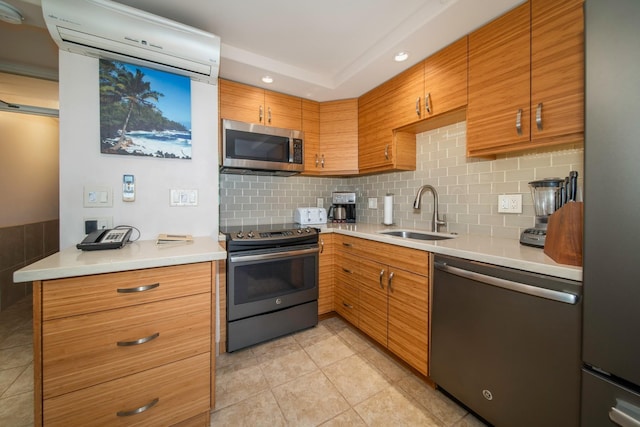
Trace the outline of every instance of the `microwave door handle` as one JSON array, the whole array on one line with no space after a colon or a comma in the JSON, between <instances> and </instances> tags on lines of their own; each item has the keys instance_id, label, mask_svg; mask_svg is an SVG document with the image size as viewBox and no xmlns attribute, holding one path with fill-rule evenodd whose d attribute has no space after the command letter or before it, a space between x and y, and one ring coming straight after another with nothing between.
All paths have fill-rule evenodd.
<instances>
[{"instance_id":1,"label":"microwave door handle","mask_svg":"<svg viewBox=\"0 0 640 427\"><path fill-rule=\"evenodd\" d=\"M294 161L294 140L293 138L289 138L289 152L288 163L293 163Z\"/></svg>"}]
</instances>

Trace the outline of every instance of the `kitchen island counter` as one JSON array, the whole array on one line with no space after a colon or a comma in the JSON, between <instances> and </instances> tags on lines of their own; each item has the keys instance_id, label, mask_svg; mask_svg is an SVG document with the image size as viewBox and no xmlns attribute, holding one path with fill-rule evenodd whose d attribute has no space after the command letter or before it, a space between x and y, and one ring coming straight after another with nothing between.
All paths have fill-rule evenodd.
<instances>
[{"instance_id":1,"label":"kitchen island counter","mask_svg":"<svg viewBox=\"0 0 640 427\"><path fill-rule=\"evenodd\" d=\"M93 251L82 251L74 247L65 249L48 257L22 268L14 273L14 283L100 274L167 266L171 266L226 259L226 251L220 246L218 241L210 237L194 237L193 243L173 243L157 245L155 240L137 241L131 243L120 249Z\"/></svg>"},{"instance_id":2,"label":"kitchen island counter","mask_svg":"<svg viewBox=\"0 0 640 427\"><path fill-rule=\"evenodd\" d=\"M454 239L427 241L384 235L379 232L393 230L411 230L410 228L372 224L330 224L320 227L323 233L338 233L427 251L433 253L447 255L546 275L578 281L582 281L582 268L558 263L546 255L542 249L521 245L518 240L477 235L456 235ZM424 230L413 230L423 232L429 232Z\"/></svg>"}]
</instances>

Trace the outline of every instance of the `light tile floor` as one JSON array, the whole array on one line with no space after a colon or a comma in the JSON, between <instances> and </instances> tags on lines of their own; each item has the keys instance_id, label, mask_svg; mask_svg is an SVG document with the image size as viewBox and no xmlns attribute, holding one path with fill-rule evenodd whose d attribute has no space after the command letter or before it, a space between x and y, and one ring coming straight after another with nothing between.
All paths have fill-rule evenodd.
<instances>
[{"instance_id":1,"label":"light tile floor","mask_svg":"<svg viewBox=\"0 0 640 427\"><path fill-rule=\"evenodd\" d=\"M216 407L212 414L211 426L413 426L468 427L485 426L481 422L441 393L433 389L401 364L379 349L357 331L338 317L321 321L317 327L233 353L224 353L217 358L216 383ZM32 309L31 298L27 297L15 305L0 313L0 426L20 427L33 425L33 372Z\"/></svg>"},{"instance_id":2,"label":"light tile floor","mask_svg":"<svg viewBox=\"0 0 640 427\"><path fill-rule=\"evenodd\" d=\"M33 426L33 362L32 301L30 295L0 313L0 426L15 427Z\"/></svg>"},{"instance_id":3,"label":"light tile floor","mask_svg":"<svg viewBox=\"0 0 640 427\"><path fill-rule=\"evenodd\" d=\"M381 350L339 317L323 320L317 327L239 351L220 355L217 360L216 381L216 407L212 415L211 426L419 426L462 427L485 426L481 422L440 392L432 388L401 364Z\"/></svg>"}]
</instances>

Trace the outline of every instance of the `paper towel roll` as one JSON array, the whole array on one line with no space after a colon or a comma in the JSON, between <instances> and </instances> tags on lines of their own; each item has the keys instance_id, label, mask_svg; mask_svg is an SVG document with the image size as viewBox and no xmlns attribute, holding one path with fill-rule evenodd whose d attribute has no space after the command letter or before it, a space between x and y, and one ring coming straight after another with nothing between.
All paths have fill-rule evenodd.
<instances>
[{"instance_id":1,"label":"paper towel roll","mask_svg":"<svg viewBox=\"0 0 640 427\"><path fill-rule=\"evenodd\" d=\"M394 224L393 223L393 195L391 194L387 194L384 199L384 205L383 224L388 225Z\"/></svg>"}]
</instances>

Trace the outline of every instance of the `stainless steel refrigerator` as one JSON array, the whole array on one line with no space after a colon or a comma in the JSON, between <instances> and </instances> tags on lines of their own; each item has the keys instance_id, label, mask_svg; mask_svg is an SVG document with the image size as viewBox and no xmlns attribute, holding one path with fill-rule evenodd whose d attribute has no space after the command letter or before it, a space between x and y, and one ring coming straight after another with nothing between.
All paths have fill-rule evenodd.
<instances>
[{"instance_id":1,"label":"stainless steel refrigerator","mask_svg":"<svg viewBox=\"0 0 640 427\"><path fill-rule=\"evenodd\" d=\"M581 426L640 426L640 0L585 0L586 86L585 185L584 285L582 401Z\"/></svg>"}]
</instances>

